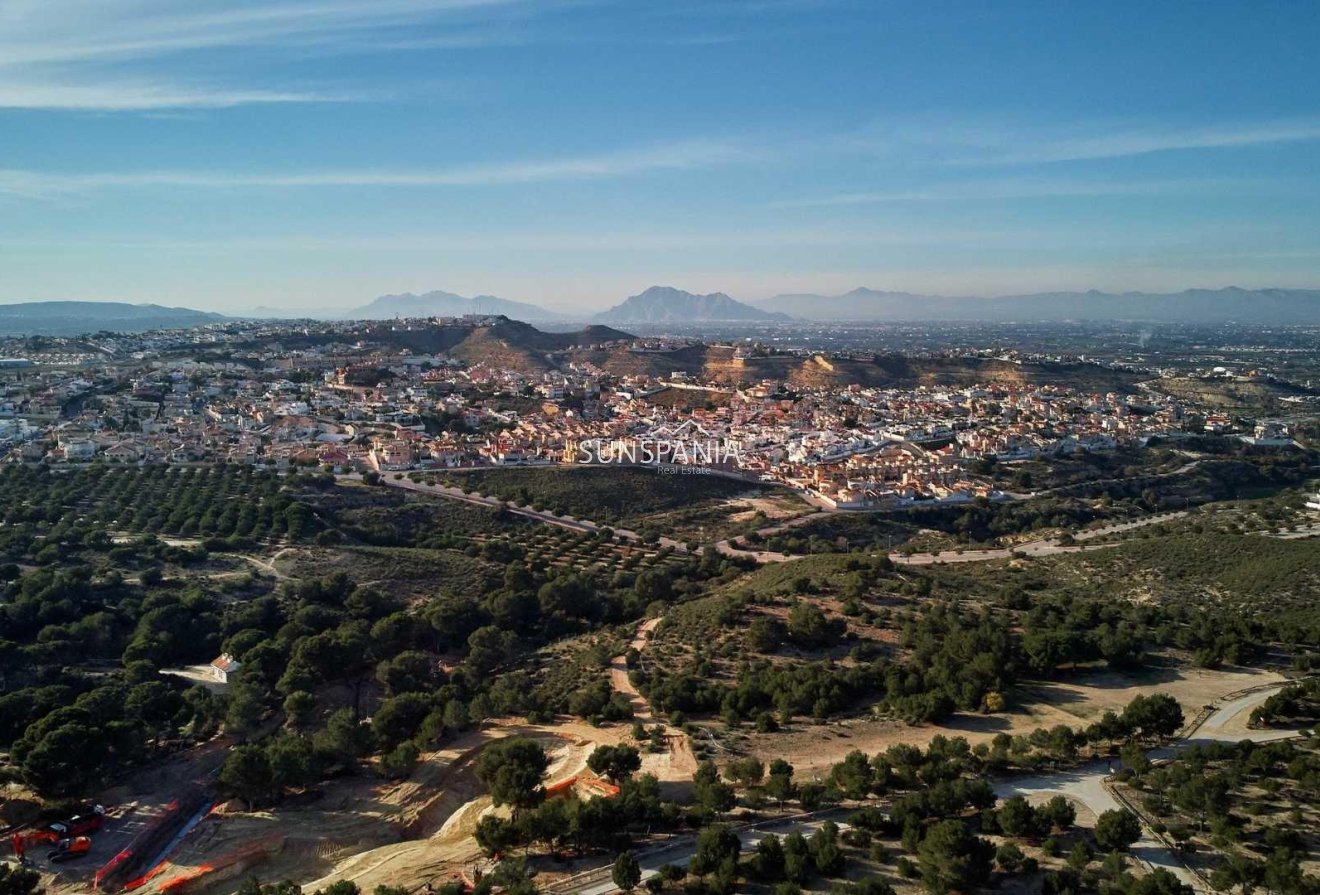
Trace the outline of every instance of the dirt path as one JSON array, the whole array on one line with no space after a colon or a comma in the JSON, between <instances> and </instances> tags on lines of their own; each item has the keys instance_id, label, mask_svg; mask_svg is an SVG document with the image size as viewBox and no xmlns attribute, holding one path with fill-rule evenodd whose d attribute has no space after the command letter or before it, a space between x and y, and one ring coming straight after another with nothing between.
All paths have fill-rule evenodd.
<instances>
[{"instance_id":1,"label":"dirt path","mask_svg":"<svg viewBox=\"0 0 1320 895\"><path fill-rule=\"evenodd\" d=\"M652 767L644 766L643 770L654 774L663 782L686 784L697 769L697 764L688 734L677 730L666 730L665 737L667 752L660 756L646 754L645 759ZM628 697L633 707L635 721L645 725L663 724L654 715L649 703L633 684L628 676L627 653L612 658L608 673L613 690ZM639 627L629 647L643 654L650 641L650 636L663 619L658 617L645 620Z\"/></svg>"},{"instance_id":2,"label":"dirt path","mask_svg":"<svg viewBox=\"0 0 1320 895\"><path fill-rule=\"evenodd\" d=\"M612 658L609 669L609 678L613 690L628 697L633 706L635 721L649 725L653 720L651 708L643 695L638 691L629 678L627 662L627 653ZM659 625L662 619L659 617L645 620L639 627L629 647L641 653L648 644L651 632Z\"/></svg>"},{"instance_id":3,"label":"dirt path","mask_svg":"<svg viewBox=\"0 0 1320 895\"><path fill-rule=\"evenodd\" d=\"M286 580L289 576L277 568L276 562L287 553L292 552L294 548L285 547L279 550L271 556L270 560L264 560L248 554L237 553L221 555L231 556L249 563L261 571L272 576L278 580Z\"/></svg>"}]
</instances>

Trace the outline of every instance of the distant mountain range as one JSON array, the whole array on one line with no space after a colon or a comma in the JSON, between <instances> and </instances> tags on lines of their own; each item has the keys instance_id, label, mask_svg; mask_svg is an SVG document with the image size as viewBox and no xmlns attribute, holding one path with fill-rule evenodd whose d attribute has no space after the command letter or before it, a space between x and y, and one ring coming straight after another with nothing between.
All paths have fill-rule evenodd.
<instances>
[{"instance_id":1,"label":"distant mountain range","mask_svg":"<svg viewBox=\"0 0 1320 895\"><path fill-rule=\"evenodd\" d=\"M43 334L65 336L105 331L131 332L196 326L228 319L271 317L377 320L474 314L553 324L589 319L598 324L647 324L668 326L712 322L775 323L796 320L875 322L1012 322L1113 321L1207 324L1232 322L1271 325L1320 325L1320 289L1191 289L1175 293L1058 292L990 297L956 297L858 289L841 295L785 294L747 304L722 293L696 294L672 287L654 286L599 314L560 314L532 304L483 295L470 298L442 291L385 295L351 312L257 309L248 314L229 316L186 308L114 302L53 301L0 305L0 336Z\"/></svg>"},{"instance_id":2,"label":"distant mountain range","mask_svg":"<svg viewBox=\"0 0 1320 895\"><path fill-rule=\"evenodd\" d=\"M16 304L0 305L0 336L35 335L69 336L105 331L137 333L155 329L191 327L227 319L224 315L185 308L168 307L152 304L133 304L114 302L68 301L44 301Z\"/></svg>"},{"instance_id":3,"label":"distant mountain range","mask_svg":"<svg viewBox=\"0 0 1320 895\"><path fill-rule=\"evenodd\" d=\"M676 323L718 321L789 321L791 317L775 310L758 308L735 300L723 293L695 294L671 287L654 286L597 315L593 319L598 322L611 324L650 323Z\"/></svg>"},{"instance_id":4,"label":"distant mountain range","mask_svg":"<svg viewBox=\"0 0 1320 895\"><path fill-rule=\"evenodd\" d=\"M385 319L417 317L446 316L458 317L470 314L501 315L519 320L536 321L564 321L564 316L532 304L485 295L470 298L437 290L418 295L410 293L383 295L366 305L343 314L346 319Z\"/></svg>"},{"instance_id":5,"label":"distant mountain range","mask_svg":"<svg viewBox=\"0 0 1320 895\"><path fill-rule=\"evenodd\" d=\"M1245 289L1230 287L1222 289L1191 289L1175 293L1105 293L1097 291L1044 293L987 298L939 296L857 289L842 295L787 294L754 303L761 310L792 313L797 318L817 321L914 322L925 321L1056 322L1070 320L1124 320L1170 323L1210 324L1232 322L1275 325L1298 324L1320 324L1320 290L1290 289Z\"/></svg>"}]
</instances>

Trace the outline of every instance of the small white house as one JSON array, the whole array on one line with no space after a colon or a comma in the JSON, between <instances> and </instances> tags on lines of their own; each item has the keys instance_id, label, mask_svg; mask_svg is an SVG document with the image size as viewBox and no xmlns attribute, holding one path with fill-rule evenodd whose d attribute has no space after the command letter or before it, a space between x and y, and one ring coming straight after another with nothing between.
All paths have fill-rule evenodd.
<instances>
[{"instance_id":1,"label":"small white house","mask_svg":"<svg viewBox=\"0 0 1320 895\"><path fill-rule=\"evenodd\" d=\"M222 683L229 683L229 677L241 667L241 663L230 654L224 653L210 663L210 669L215 680Z\"/></svg>"}]
</instances>

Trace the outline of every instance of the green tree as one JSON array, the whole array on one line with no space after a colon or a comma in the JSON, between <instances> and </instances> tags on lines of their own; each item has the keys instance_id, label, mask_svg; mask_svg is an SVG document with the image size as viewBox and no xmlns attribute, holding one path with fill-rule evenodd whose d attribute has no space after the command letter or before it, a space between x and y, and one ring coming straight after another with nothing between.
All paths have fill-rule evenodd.
<instances>
[{"instance_id":1,"label":"green tree","mask_svg":"<svg viewBox=\"0 0 1320 895\"><path fill-rule=\"evenodd\" d=\"M750 756L730 761L725 769L725 776L735 783L744 786L753 786L760 783L765 774L765 767L763 763L754 757Z\"/></svg>"},{"instance_id":2,"label":"green tree","mask_svg":"<svg viewBox=\"0 0 1320 895\"><path fill-rule=\"evenodd\" d=\"M866 799L870 795L874 782L875 774L867 755L859 750L853 750L846 755L844 759L831 769L830 781L845 797L856 800Z\"/></svg>"},{"instance_id":3,"label":"green tree","mask_svg":"<svg viewBox=\"0 0 1320 895\"><path fill-rule=\"evenodd\" d=\"M1126 887L1125 895L1191 895L1195 891L1189 886L1184 884L1171 872L1163 868L1157 868L1152 872L1132 881L1130 885Z\"/></svg>"},{"instance_id":4,"label":"green tree","mask_svg":"<svg viewBox=\"0 0 1320 895\"><path fill-rule=\"evenodd\" d=\"M486 815L481 818L477 825L473 835L479 847L488 855L494 855L502 853L517 843L517 832L513 825L507 819L492 815Z\"/></svg>"},{"instance_id":5,"label":"green tree","mask_svg":"<svg viewBox=\"0 0 1320 895\"><path fill-rule=\"evenodd\" d=\"M318 750L332 757L341 764L351 764L371 751L372 737L370 727L356 718L351 709L343 707L331 714L324 729L318 732L314 738L314 742Z\"/></svg>"},{"instance_id":6,"label":"green tree","mask_svg":"<svg viewBox=\"0 0 1320 895\"><path fill-rule=\"evenodd\" d=\"M1221 891L1237 886L1243 895L1250 895L1262 883L1265 873L1265 863L1244 855L1229 855L1222 866L1213 871L1212 881L1213 887Z\"/></svg>"},{"instance_id":7,"label":"green tree","mask_svg":"<svg viewBox=\"0 0 1320 895\"><path fill-rule=\"evenodd\" d=\"M354 882L347 880L340 880L322 889L317 890L313 895L360 895L360 889Z\"/></svg>"},{"instance_id":8,"label":"green tree","mask_svg":"<svg viewBox=\"0 0 1320 895\"><path fill-rule=\"evenodd\" d=\"M294 691L284 700L283 709L289 726L296 730L305 731L311 727L318 707L318 701L312 693L305 691Z\"/></svg>"},{"instance_id":9,"label":"green tree","mask_svg":"<svg viewBox=\"0 0 1320 895\"><path fill-rule=\"evenodd\" d=\"M416 765L420 755L420 751L416 745L409 741L404 741L382 756L380 760L380 771L387 779L401 779L407 777Z\"/></svg>"},{"instance_id":10,"label":"green tree","mask_svg":"<svg viewBox=\"0 0 1320 895\"><path fill-rule=\"evenodd\" d=\"M783 879L785 870L785 855L781 841L777 835L767 835L758 841L755 851L749 863L752 874L759 880L763 882L775 882Z\"/></svg>"},{"instance_id":11,"label":"green tree","mask_svg":"<svg viewBox=\"0 0 1320 895\"><path fill-rule=\"evenodd\" d=\"M990 842L974 835L961 820L944 820L930 828L918 847L919 863L922 881L927 891L939 895L954 891L965 891L980 885L988 880L995 849Z\"/></svg>"},{"instance_id":12,"label":"green tree","mask_svg":"<svg viewBox=\"0 0 1320 895\"><path fill-rule=\"evenodd\" d=\"M694 776L693 797L694 803L699 810L706 813L718 815L731 810L736 803L736 795L732 786L720 780L718 770L712 761L707 760L700 764Z\"/></svg>"},{"instance_id":13,"label":"green tree","mask_svg":"<svg viewBox=\"0 0 1320 895\"><path fill-rule=\"evenodd\" d=\"M224 722L225 730L244 736L251 734L257 729L266 711L265 693L256 683L240 677L239 681L231 688L230 699Z\"/></svg>"},{"instance_id":14,"label":"green tree","mask_svg":"<svg viewBox=\"0 0 1320 895\"><path fill-rule=\"evenodd\" d=\"M631 851L624 851L618 855L613 865L611 877L614 885L624 892L631 892L641 881L642 871L637 859Z\"/></svg>"},{"instance_id":15,"label":"green tree","mask_svg":"<svg viewBox=\"0 0 1320 895\"><path fill-rule=\"evenodd\" d=\"M827 822L808 840L808 846L816 872L823 876L830 877L839 875L844 869L846 858L840 846L838 828L833 822Z\"/></svg>"},{"instance_id":16,"label":"green tree","mask_svg":"<svg viewBox=\"0 0 1320 895\"><path fill-rule=\"evenodd\" d=\"M278 789L289 787L298 789L310 786L318 780L320 775L320 767L312 742L305 737L293 735L282 735L269 743L265 749L273 786Z\"/></svg>"},{"instance_id":17,"label":"green tree","mask_svg":"<svg viewBox=\"0 0 1320 895\"><path fill-rule=\"evenodd\" d=\"M999 846L995 854L995 862L1003 870L1008 873L1015 873L1021 868L1025 859L1024 853L1016 843L1006 842Z\"/></svg>"},{"instance_id":18,"label":"green tree","mask_svg":"<svg viewBox=\"0 0 1320 895\"><path fill-rule=\"evenodd\" d=\"M1126 851L1141 837L1141 825L1135 815L1125 810L1119 809L1102 812L1097 819L1094 832L1097 843L1106 851Z\"/></svg>"},{"instance_id":19,"label":"green tree","mask_svg":"<svg viewBox=\"0 0 1320 895\"><path fill-rule=\"evenodd\" d=\"M781 809L784 802L793 799L796 793L796 787L792 779L792 767L789 768L789 773L776 773L772 767L772 771L766 779L764 790L768 797L775 800Z\"/></svg>"},{"instance_id":20,"label":"green tree","mask_svg":"<svg viewBox=\"0 0 1320 895\"><path fill-rule=\"evenodd\" d=\"M431 702L425 695L413 692L405 692L400 695L384 700L374 713L371 723L371 728L381 749L390 750L403 741L411 738L417 734L423 721L431 710Z\"/></svg>"},{"instance_id":21,"label":"green tree","mask_svg":"<svg viewBox=\"0 0 1320 895\"><path fill-rule=\"evenodd\" d=\"M294 883L287 880L271 884L263 885L254 877L248 877L237 891L237 895L301 895L301 887Z\"/></svg>"},{"instance_id":22,"label":"green tree","mask_svg":"<svg viewBox=\"0 0 1320 895\"><path fill-rule=\"evenodd\" d=\"M479 757L476 768L477 776L489 789L495 805L511 805L516 815L541 803L546 795L540 783L549 763L543 748L535 741L519 737L510 737L489 746Z\"/></svg>"},{"instance_id":23,"label":"green tree","mask_svg":"<svg viewBox=\"0 0 1320 895\"><path fill-rule=\"evenodd\" d=\"M605 777L616 784L632 776L641 766L640 753L636 748L623 744L615 746L602 745L593 750L587 761L588 767L595 773Z\"/></svg>"},{"instance_id":24,"label":"green tree","mask_svg":"<svg viewBox=\"0 0 1320 895\"><path fill-rule=\"evenodd\" d=\"M247 802L249 807L268 798L274 789L274 778L266 751L261 745L245 744L231 750L219 774L218 781L223 790Z\"/></svg>"},{"instance_id":25,"label":"green tree","mask_svg":"<svg viewBox=\"0 0 1320 895\"><path fill-rule=\"evenodd\" d=\"M787 629L789 636L800 644L810 647L820 647L832 645L837 642L846 630L846 623L841 620L828 618L821 609L814 604L805 600L798 600L791 609L788 616Z\"/></svg>"},{"instance_id":26,"label":"green tree","mask_svg":"<svg viewBox=\"0 0 1320 895\"><path fill-rule=\"evenodd\" d=\"M728 859L736 860L741 850L741 843L737 833L725 824L715 824L703 828L698 836L696 852L690 862L689 871L697 875L705 875L713 872Z\"/></svg>"},{"instance_id":27,"label":"green tree","mask_svg":"<svg viewBox=\"0 0 1320 895\"><path fill-rule=\"evenodd\" d=\"M1016 838L1036 836L1042 826L1037 811L1020 794L1007 799L999 809L997 815L1000 828L1005 835Z\"/></svg>"},{"instance_id":28,"label":"green tree","mask_svg":"<svg viewBox=\"0 0 1320 895\"><path fill-rule=\"evenodd\" d=\"M1061 795L1056 795L1037 810L1038 814L1043 826L1048 830L1063 831L1071 827L1076 820L1076 810L1074 805Z\"/></svg>"}]
</instances>

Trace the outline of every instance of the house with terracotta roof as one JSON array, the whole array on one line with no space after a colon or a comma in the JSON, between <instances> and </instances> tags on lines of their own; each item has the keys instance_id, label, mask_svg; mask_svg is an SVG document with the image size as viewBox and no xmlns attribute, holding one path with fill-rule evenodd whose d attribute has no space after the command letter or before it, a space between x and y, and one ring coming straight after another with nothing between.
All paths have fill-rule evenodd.
<instances>
[{"instance_id":1,"label":"house with terracotta roof","mask_svg":"<svg viewBox=\"0 0 1320 895\"><path fill-rule=\"evenodd\" d=\"M238 671L242 664L232 655L225 652L211 662L209 668L214 679L221 683L228 683L230 676Z\"/></svg>"}]
</instances>

